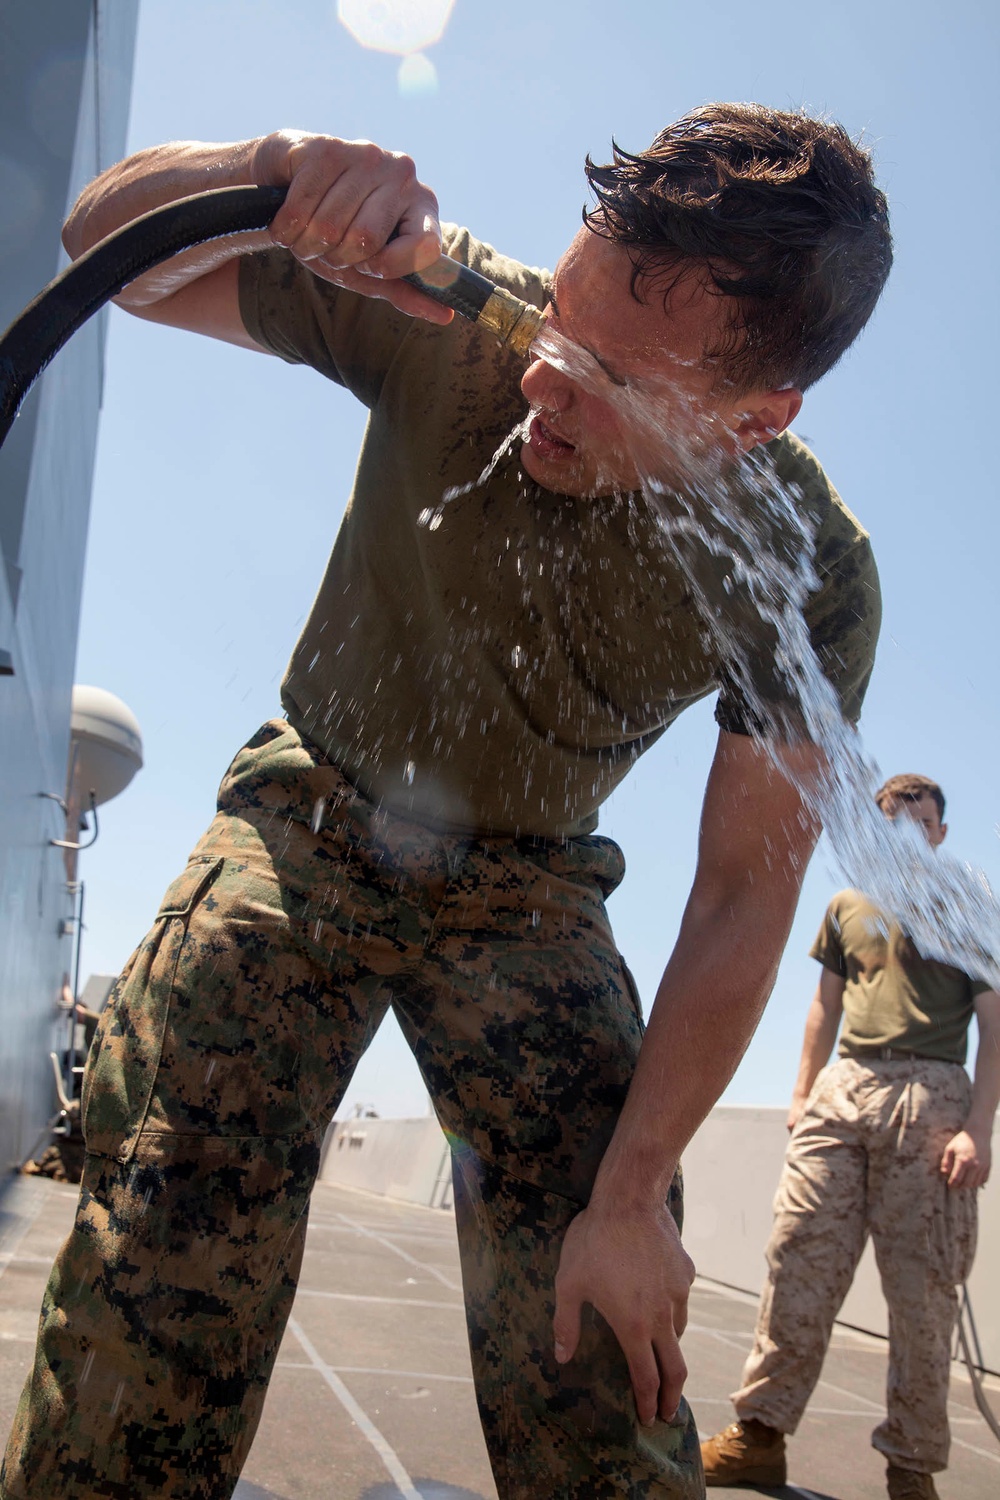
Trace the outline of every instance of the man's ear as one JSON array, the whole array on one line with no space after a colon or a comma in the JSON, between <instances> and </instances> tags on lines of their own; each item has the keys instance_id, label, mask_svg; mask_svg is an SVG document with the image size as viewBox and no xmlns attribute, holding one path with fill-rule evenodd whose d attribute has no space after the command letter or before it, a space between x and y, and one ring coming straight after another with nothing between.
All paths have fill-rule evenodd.
<instances>
[{"instance_id":1,"label":"man's ear","mask_svg":"<svg viewBox=\"0 0 1000 1500\"><path fill-rule=\"evenodd\" d=\"M794 386L768 392L754 399L752 407L741 414L735 429L736 436L743 451L748 452L756 446L768 443L793 422L802 405L802 392Z\"/></svg>"}]
</instances>

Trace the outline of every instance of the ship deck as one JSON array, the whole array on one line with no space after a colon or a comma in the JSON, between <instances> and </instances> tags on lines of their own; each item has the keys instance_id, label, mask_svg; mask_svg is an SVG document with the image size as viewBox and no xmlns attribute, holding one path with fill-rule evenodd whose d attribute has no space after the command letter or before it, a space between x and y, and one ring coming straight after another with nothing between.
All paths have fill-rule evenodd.
<instances>
[{"instance_id":1,"label":"ship deck","mask_svg":"<svg viewBox=\"0 0 1000 1500\"><path fill-rule=\"evenodd\" d=\"M497 1496L478 1423L467 1349L453 1215L321 1183L315 1191L300 1286L253 1449L235 1493L238 1500L492 1500ZM790 1442L790 1483L784 1490L714 1489L719 1497L758 1494L812 1497L816 1500L877 1500L885 1495L883 1459L870 1447L869 1433L881 1418L887 1348L881 1339L837 1325L818 1389L798 1434ZM77 1190L40 1178L16 1178L0 1202L0 1421L7 1430L31 1356L38 1307L49 1264L71 1221ZM704 1436L733 1419L726 1393L736 1385L754 1321L753 1298L700 1280L694 1287L684 1348L690 1371L687 1393ZM984 1500L1000 1492L1000 1448L977 1410L966 1374L956 1365L951 1390L952 1461L937 1483L943 1500ZM987 1395L1000 1414L1000 1381L986 1379Z\"/></svg>"}]
</instances>

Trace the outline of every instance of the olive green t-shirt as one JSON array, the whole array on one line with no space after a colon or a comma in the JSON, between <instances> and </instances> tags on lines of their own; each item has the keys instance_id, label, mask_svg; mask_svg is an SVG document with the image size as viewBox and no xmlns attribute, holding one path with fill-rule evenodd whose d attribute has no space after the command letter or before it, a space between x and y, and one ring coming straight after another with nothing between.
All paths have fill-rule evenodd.
<instances>
[{"instance_id":1,"label":"olive green t-shirt","mask_svg":"<svg viewBox=\"0 0 1000 1500\"><path fill-rule=\"evenodd\" d=\"M661 531L638 497L578 499L543 490L520 470L518 444L483 477L487 464L527 411L519 386L525 363L460 317L445 329L402 315L387 303L336 289L278 249L242 261L239 299L245 326L258 343L290 362L310 365L357 396L370 411L355 482L323 581L283 682L282 702L292 724L322 749L366 796L444 831L572 837L595 828L598 809L638 757L688 705L721 688L717 717L723 729L746 733L757 724L731 663L721 660L683 571L664 545ZM869 541L804 445L787 436L770 445L781 477L797 485L801 503L818 528L815 555L819 582L806 611L811 640L849 718L856 720L870 673L879 623L879 590ZM445 250L538 307L544 306L550 277L503 257L462 230L445 227ZM788 692L770 639L757 647L747 638L761 696L777 701ZM704 568L719 582L721 564L708 551Z\"/></svg>"},{"instance_id":2,"label":"olive green t-shirt","mask_svg":"<svg viewBox=\"0 0 1000 1500\"><path fill-rule=\"evenodd\" d=\"M845 980L839 1056L851 1056L857 1048L888 1046L929 1058L964 1063L974 998L990 986L945 963L921 957L900 927L854 889L841 891L831 902L810 955Z\"/></svg>"}]
</instances>

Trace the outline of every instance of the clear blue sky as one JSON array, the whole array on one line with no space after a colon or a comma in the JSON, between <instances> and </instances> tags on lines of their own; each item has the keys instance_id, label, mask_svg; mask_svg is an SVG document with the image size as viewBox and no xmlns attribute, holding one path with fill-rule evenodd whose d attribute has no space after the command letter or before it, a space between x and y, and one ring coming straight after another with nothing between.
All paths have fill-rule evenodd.
<instances>
[{"instance_id":1,"label":"clear blue sky","mask_svg":"<svg viewBox=\"0 0 1000 1500\"><path fill-rule=\"evenodd\" d=\"M447 217L527 262L552 267L576 229L585 199L583 156L607 157L611 139L641 149L668 120L708 99L742 99L827 113L869 140L891 205L898 258L887 292L867 332L841 365L809 394L797 425L873 538L884 587L884 635L862 725L865 746L885 773L916 769L940 779L949 797L950 848L1000 885L996 585L999 527L994 450L997 318L997 13L977 0L933 7L924 0L847 0L823 7L779 0L756 12L733 0L681 7L668 0L625 0L615 7L578 0L513 0L502 8L457 0L443 38L427 51L440 79L436 93L400 95L395 57L361 48L343 29L329 0L142 0L129 149L170 139L235 140L287 126L373 140L411 153ZM128 791L103 811L101 840L81 861L88 897L83 973L117 970L149 925L161 895L213 813L215 787L237 747L278 708L279 680L318 583L350 486L363 417L350 398L309 371L137 322L112 310L77 680L110 689L128 702L144 730L146 766ZM692 874L698 812L715 733L710 703L692 710L647 756L607 809L601 829L622 843L630 870L610 912L647 1007L676 931ZM817 966L805 956L830 895L845 881L822 846L809 873L796 924L764 1022L727 1097L731 1102L780 1104L789 1096ZM397 1033L385 1027L347 1094L388 1114L424 1113L425 1091Z\"/></svg>"}]
</instances>

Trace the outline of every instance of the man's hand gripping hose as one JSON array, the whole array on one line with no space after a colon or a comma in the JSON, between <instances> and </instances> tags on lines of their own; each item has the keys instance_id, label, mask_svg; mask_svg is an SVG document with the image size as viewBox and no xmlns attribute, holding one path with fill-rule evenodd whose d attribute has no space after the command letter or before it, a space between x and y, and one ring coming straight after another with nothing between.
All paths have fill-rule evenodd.
<instances>
[{"instance_id":1,"label":"man's hand gripping hose","mask_svg":"<svg viewBox=\"0 0 1000 1500\"><path fill-rule=\"evenodd\" d=\"M49 283L0 337L0 442L1 446L29 389L63 345L84 322L136 278L185 249L221 236L267 227L283 203L288 189L276 186L235 186L204 192L164 205L123 226L87 251ZM541 314L466 266L443 257L425 272L404 277L426 295L494 334L517 354L525 355L541 324Z\"/></svg>"}]
</instances>

